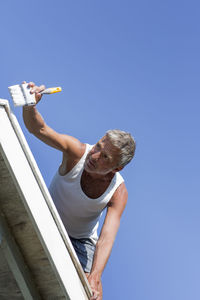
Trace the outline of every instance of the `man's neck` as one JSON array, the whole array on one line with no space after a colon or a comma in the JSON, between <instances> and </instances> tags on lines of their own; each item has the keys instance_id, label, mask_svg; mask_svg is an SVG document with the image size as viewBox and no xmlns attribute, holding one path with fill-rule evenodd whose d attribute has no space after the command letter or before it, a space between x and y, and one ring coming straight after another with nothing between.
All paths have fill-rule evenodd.
<instances>
[{"instance_id":1,"label":"man's neck","mask_svg":"<svg viewBox=\"0 0 200 300\"><path fill-rule=\"evenodd\" d=\"M115 174L114 172L110 172L106 174L102 174L96 173L90 172L92 173L85 171L87 170L84 170L85 176L94 180L107 181L111 181Z\"/></svg>"}]
</instances>

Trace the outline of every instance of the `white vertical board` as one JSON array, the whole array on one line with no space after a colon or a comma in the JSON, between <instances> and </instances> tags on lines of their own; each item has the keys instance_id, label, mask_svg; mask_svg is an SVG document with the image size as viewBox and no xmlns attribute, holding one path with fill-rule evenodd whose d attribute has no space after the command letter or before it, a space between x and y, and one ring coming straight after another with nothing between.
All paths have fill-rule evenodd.
<instances>
[{"instance_id":1,"label":"white vertical board","mask_svg":"<svg viewBox=\"0 0 200 300\"><path fill-rule=\"evenodd\" d=\"M0 143L6 157L5 161L8 163L14 179L23 199L24 204L45 251L52 265L52 267L68 300L68 295L71 300L83 300L88 299L84 288L79 276L68 252L66 246L60 233L58 227L46 202L40 187L30 167L30 163L27 158L21 146L9 119L10 117L4 108L9 109L9 108L6 102L0 100ZM62 229L62 224L59 225ZM75 250L71 249L72 253Z\"/></svg>"}]
</instances>

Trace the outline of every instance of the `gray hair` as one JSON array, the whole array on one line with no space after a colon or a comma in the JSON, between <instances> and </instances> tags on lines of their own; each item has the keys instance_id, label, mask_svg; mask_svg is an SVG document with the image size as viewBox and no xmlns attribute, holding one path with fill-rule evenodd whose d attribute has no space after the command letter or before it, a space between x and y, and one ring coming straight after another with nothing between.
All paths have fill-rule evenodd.
<instances>
[{"instance_id":1,"label":"gray hair","mask_svg":"<svg viewBox=\"0 0 200 300\"><path fill-rule=\"evenodd\" d=\"M134 155L135 151L136 145L134 138L132 137L130 133L116 129L112 130L108 130L106 133L106 137L107 136L112 144L119 149L120 149L120 158L119 160L118 167L123 167L129 163L132 159Z\"/></svg>"}]
</instances>

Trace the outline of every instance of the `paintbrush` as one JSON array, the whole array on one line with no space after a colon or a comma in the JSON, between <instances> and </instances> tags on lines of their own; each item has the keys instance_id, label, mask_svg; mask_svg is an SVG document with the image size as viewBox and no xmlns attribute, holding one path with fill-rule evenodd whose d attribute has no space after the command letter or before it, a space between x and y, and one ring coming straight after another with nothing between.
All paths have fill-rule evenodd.
<instances>
[{"instance_id":1,"label":"paintbrush","mask_svg":"<svg viewBox=\"0 0 200 300\"><path fill-rule=\"evenodd\" d=\"M31 88L26 82L25 84L15 85L8 87L10 94L15 106L34 105L36 104L35 93L31 94L30 92ZM47 88L44 90L39 93L41 94L51 94L56 93L61 91L63 89L60 87L54 87L50 88Z\"/></svg>"}]
</instances>

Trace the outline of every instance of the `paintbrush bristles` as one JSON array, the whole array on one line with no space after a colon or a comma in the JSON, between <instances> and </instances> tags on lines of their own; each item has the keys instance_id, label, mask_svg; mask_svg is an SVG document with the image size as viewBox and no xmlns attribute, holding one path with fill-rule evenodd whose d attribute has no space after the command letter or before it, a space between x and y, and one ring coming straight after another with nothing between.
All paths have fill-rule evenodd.
<instances>
[{"instance_id":1,"label":"paintbrush bristles","mask_svg":"<svg viewBox=\"0 0 200 300\"><path fill-rule=\"evenodd\" d=\"M15 106L33 105L36 104L35 95L30 93L30 87L27 85L29 84L23 84L19 85L16 85L8 87L9 91Z\"/></svg>"}]
</instances>

